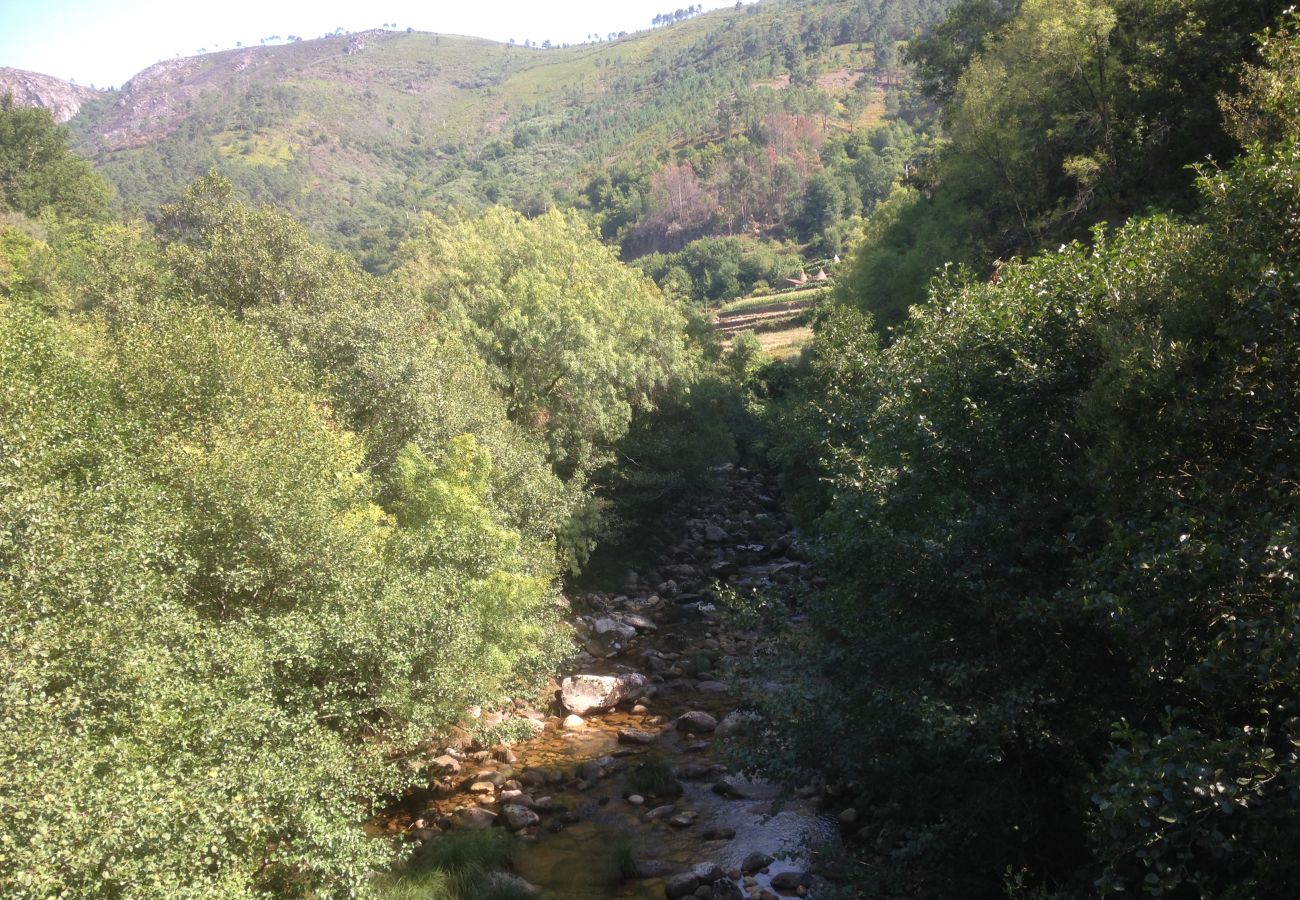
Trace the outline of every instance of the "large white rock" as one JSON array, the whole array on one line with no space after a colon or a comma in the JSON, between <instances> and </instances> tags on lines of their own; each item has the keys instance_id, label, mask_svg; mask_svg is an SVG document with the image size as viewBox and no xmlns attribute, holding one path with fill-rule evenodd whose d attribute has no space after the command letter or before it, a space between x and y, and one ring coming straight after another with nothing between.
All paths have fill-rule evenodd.
<instances>
[{"instance_id":1,"label":"large white rock","mask_svg":"<svg viewBox=\"0 0 1300 900\"><path fill-rule=\"evenodd\" d=\"M622 700L639 696L648 684L648 680L638 672L621 675L606 675L582 674L566 677L561 684L561 701L566 710L575 714L584 715L592 711L610 710Z\"/></svg>"}]
</instances>

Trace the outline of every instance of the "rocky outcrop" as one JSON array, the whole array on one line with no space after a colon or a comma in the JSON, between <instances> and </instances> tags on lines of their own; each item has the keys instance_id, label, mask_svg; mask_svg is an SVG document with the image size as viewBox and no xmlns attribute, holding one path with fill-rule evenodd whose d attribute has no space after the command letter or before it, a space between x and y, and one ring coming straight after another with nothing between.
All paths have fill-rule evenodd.
<instances>
[{"instance_id":1,"label":"rocky outcrop","mask_svg":"<svg viewBox=\"0 0 1300 900\"><path fill-rule=\"evenodd\" d=\"M7 67L0 67L0 96L10 93L16 106L46 108L57 123L64 123L74 117L85 102L99 94L95 89L76 85L48 75Z\"/></svg>"}]
</instances>

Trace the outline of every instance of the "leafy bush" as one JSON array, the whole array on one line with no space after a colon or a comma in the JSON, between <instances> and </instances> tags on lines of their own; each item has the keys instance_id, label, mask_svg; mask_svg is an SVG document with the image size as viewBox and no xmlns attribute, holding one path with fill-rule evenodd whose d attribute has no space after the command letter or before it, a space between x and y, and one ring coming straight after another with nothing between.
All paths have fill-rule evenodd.
<instances>
[{"instance_id":1,"label":"leafy bush","mask_svg":"<svg viewBox=\"0 0 1300 900\"><path fill-rule=\"evenodd\" d=\"M813 648L787 657L791 688L764 711L778 727L754 760L797 781L832 747L837 780L860 786L855 802L888 811L871 838L880 857L875 889L985 897L1011 882L1068 896L1143 892L1153 896L1283 897L1300 876L1293 855L1300 784L1294 542L1300 525L1294 384L1300 377L1296 220L1300 213L1300 144L1290 135L1276 146L1257 144L1232 167L1202 174L1202 212L1191 222L1153 215L1004 269L996 285L951 272L884 347L869 318L842 307L822 321L804 385L817 403L784 419L784 451L794 464L821 448L822 510L814 522L820 566L832 583L811 601ZM1293 60L1300 47L1288 31L1270 45Z\"/></svg>"}]
</instances>

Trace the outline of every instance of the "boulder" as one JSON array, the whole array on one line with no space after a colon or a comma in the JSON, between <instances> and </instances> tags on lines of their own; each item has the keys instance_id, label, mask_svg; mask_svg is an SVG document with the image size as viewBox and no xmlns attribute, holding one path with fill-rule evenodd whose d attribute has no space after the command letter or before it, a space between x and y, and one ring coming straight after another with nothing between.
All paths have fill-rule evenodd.
<instances>
[{"instance_id":1,"label":"boulder","mask_svg":"<svg viewBox=\"0 0 1300 900\"><path fill-rule=\"evenodd\" d=\"M431 764L441 772L445 774L458 774L461 769L461 764L457 759L447 754L444 754L433 759Z\"/></svg>"},{"instance_id":2,"label":"boulder","mask_svg":"<svg viewBox=\"0 0 1300 900\"><path fill-rule=\"evenodd\" d=\"M728 534L722 527L712 524L708 524L704 530L704 540L711 543L725 543L728 539Z\"/></svg>"},{"instance_id":3,"label":"boulder","mask_svg":"<svg viewBox=\"0 0 1300 900\"><path fill-rule=\"evenodd\" d=\"M713 716L703 711L695 710L683 714L676 722L677 730L689 733L706 733L713 732L716 728L718 723Z\"/></svg>"},{"instance_id":4,"label":"boulder","mask_svg":"<svg viewBox=\"0 0 1300 900\"><path fill-rule=\"evenodd\" d=\"M652 878L665 878L677 871L678 867L669 862L656 860L637 860L634 864L635 877L647 879Z\"/></svg>"},{"instance_id":5,"label":"boulder","mask_svg":"<svg viewBox=\"0 0 1300 900\"><path fill-rule=\"evenodd\" d=\"M771 880L771 884L774 889L780 891L793 891L805 884L807 877L806 873L795 871L787 871L776 874Z\"/></svg>"},{"instance_id":6,"label":"boulder","mask_svg":"<svg viewBox=\"0 0 1300 900\"><path fill-rule=\"evenodd\" d=\"M741 864L741 871L743 875L752 875L765 869L774 862L774 858L766 853L756 851L749 854L745 857Z\"/></svg>"},{"instance_id":7,"label":"boulder","mask_svg":"<svg viewBox=\"0 0 1300 900\"><path fill-rule=\"evenodd\" d=\"M711 884L726 877L726 874L720 866L713 862L705 862L693 866L690 871L702 884Z\"/></svg>"},{"instance_id":8,"label":"boulder","mask_svg":"<svg viewBox=\"0 0 1300 900\"><path fill-rule=\"evenodd\" d=\"M648 684L648 680L638 672L619 675L582 674L566 677L561 684L561 703L568 712L582 715L592 711L608 710L624 699L634 699L640 695Z\"/></svg>"},{"instance_id":9,"label":"boulder","mask_svg":"<svg viewBox=\"0 0 1300 900\"><path fill-rule=\"evenodd\" d=\"M603 636L611 636L623 640L628 640L635 637L637 633L636 627L608 617L597 618L593 624L593 630L596 635Z\"/></svg>"},{"instance_id":10,"label":"boulder","mask_svg":"<svg viewBox=\"0 0 1300 900\"><path fill-rule=\"evenodd\" d=\"M511 804L504 807L502 814L511 830L518 830L538 824L541 820L537 813L523 805Z\"/></svg>"},{"instance_id":11,"label":"boulder","mask_svg":"<svg viewBox=\"0 0 1300 900\"><path fill-rule=\"evenodd\" d=\"M481 807L467 807L456 811L453 816L453 824L458 827L470 830L485 830L493 825L497 818L497 814Z\"/></svg>"}]
</instances>

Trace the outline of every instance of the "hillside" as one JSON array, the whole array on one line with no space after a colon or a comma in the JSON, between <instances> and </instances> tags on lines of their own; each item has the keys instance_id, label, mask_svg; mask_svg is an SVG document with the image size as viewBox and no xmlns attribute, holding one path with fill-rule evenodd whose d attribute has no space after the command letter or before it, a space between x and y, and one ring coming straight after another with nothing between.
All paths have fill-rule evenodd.
<instances>
[{"instance_id":1,"label":"hillside","mask_svg":"<svg viewBox=\"0 0 1300 900\"><path fill-rule=\"evenodd\" d=\"M772 116L795 116L794 137L811 142L813 155L824 139L881 121L896 83L897 42L941 15L949 0L867 0L861 3L790 0L720 10L614 40L555 49L515 46L460 36L378 30L213 53L159 63L139 73L119 90L91 96L71 123L75 146L116 186L124 212L150 214L200 174L216 167L254 200L279 204L336 245L380 268L419 212L502 202L533 214L552 204L593 203L591 176L622 168L638 194L631 219L651 217L654 168L694 150L744 138L763 150L772 143ZM634 252L675 248L696 235L772 226L745 208L746 217L634 235ZM799 199L811 170L801 162L779 190ZM606 236L628 243L614 226ZM709 163L696 160L695 169L704 176Z\"/></svg>"},{"instance_id":2,"label":"hillside","mask_svg":"<svg viewBox=\"0 0 1300 900\"><path fill-rule=\"evenodd\" d=\"M94 89L73 84L51 76L10 67L0 67L0 96L12 95L15 104L21 106L33 106L48 109L56 122L65 123L77 114L83 104L99 94Z\"/></svg>"}]
</instances>

